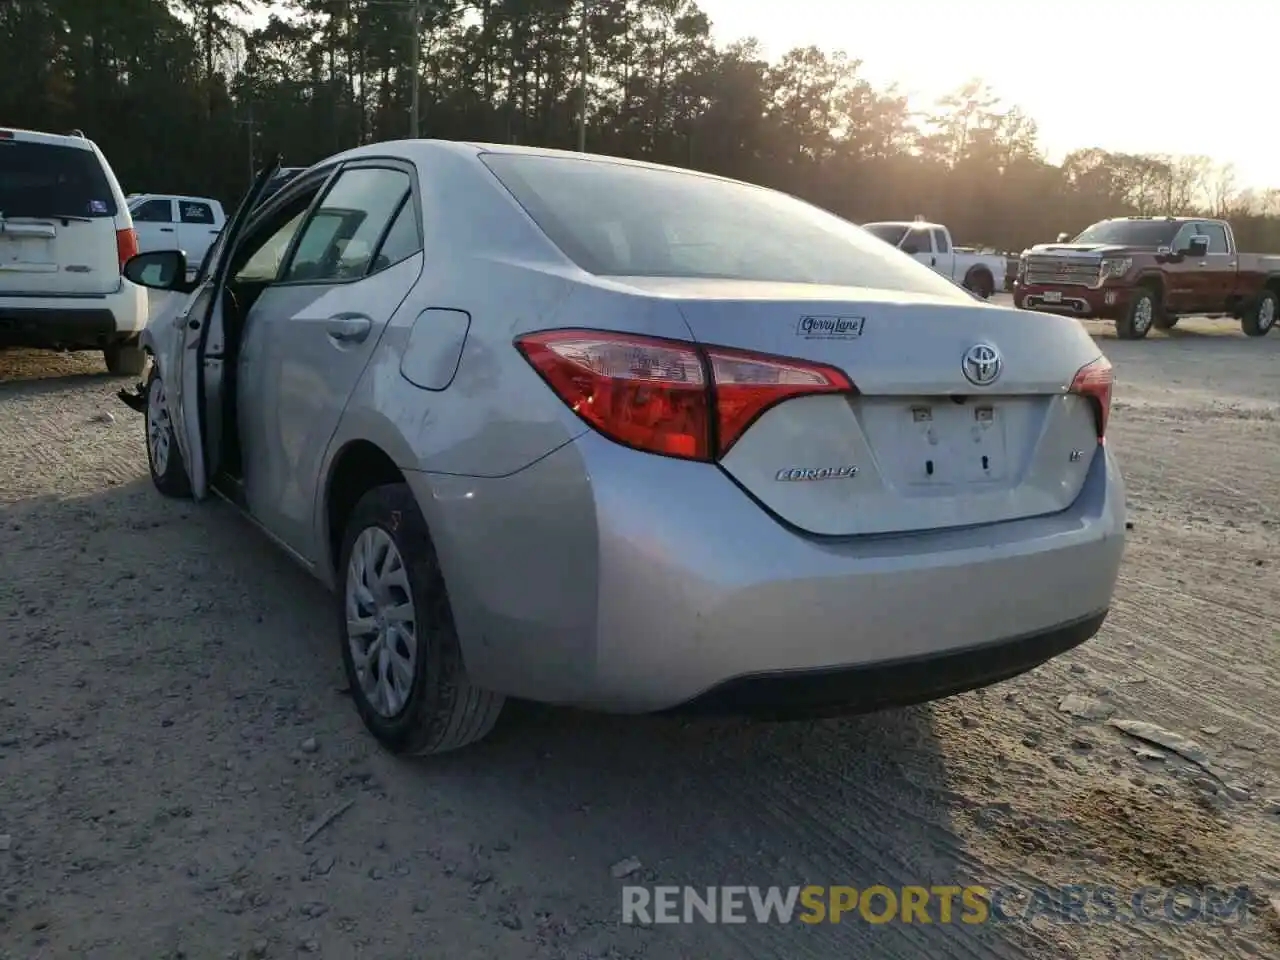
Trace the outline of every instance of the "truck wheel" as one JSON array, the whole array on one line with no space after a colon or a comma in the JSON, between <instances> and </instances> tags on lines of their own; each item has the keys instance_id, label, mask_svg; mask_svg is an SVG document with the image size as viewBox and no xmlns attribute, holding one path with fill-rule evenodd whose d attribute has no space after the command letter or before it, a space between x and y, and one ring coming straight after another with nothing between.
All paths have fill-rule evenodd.
<instances>
[{"instance_id":1,"label":"truck wheel","mask_svg":"<svg viewBox=\"0 0 1280 960\"><path fill-rule=\"evenodd\" d=\"M1256 304L1246 311L1242 319L1242 329L1247 336L1254 337L1265 336L1274 325L1277 312L1278 297L1275 291L1269 289L1263 291Z\"/></svg>"},{"instance_id":2,"label":"truck wheel","mask_svg":"<svg viewBox=\"0 0 1280 960\"><path fill-rule=\"evenodd\" d=\"M1144 338L1149 332L1159 311L1154 292L1148 289L1142 289L1135 296L1124 316L1115 321L1117 337L1124 340L1134 340Z\"/></svg>"},{"instance_id":3,"label":"truck wheel","mask_svg":"<svg viewBox=\"0 0 1280 960\"><path fill-rule=\"evenodd\" d=\"M969 290L983 299L989 299L994 291L994 282L990 274L984 270L975 270L966 276L964 286Z\"/></svg>"}]
</instances>

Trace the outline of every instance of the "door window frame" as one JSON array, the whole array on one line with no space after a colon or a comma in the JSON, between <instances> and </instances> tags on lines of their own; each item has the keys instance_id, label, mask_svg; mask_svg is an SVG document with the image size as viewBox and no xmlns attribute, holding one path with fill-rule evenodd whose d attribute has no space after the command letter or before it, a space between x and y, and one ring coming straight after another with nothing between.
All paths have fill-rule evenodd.
<instances>
[{"instance_id":1,"label":"door window frame","mask_svg":"<svg viewBox=\"0 0 1280 960\"><path fill-rule=\"evenodd\" d=\"M261 238L265 243L292 218L279 219L281 213L302 195L314 189L315 193L301 212L302 222L282 254L281 261L274 276L267 280L253 281L272 286L276 285L300 233L341 168L340 164L317 169L306 175L297 176L268 198L259 210L251 215L235 245L235 249L228 252L229 260L225 284L235 283L236 272L246 265L248 257L241 259L248 245ZM250 256L258 250L254 248Z\"/></svg>"},{"instance_id":2,"label":"door window frame","mask_svg":"<svg viewBox=\"0 0 1280 960\"><path fill-rule=\"evenodd\" d=\"M178 200L178 222L184 225L201 226L209 227L216 226L216 215L211 204L205 201L194 200ZM197 220L187 219L185 212L188 207L199 207L207 213L209 220Z\"/></svg>"},{"instance_id":3,"label":"door window frame","mask_svg":"<svg viewBox=\"0 0 1280 960\"><path fill-rule=\"evenodd\" d=\"M935 254L932 232L930 228L911 225L905 234L899 245L900 250L913 236L919 237L923 243L923 247L910 256L929 255Z\"/></svg>"},{"instance_id":4,"label":"door window frame","mask_svg":"<svg viewBox=\"0 0 1280 960\"><path fill-rule=\"evenodd\" d=\"M1231 251L1226 226L1220 222L1206 221L1199 224L1204 236L1209 237L1209 247L1206 255L1223 256L1230 255ZM1216 231L1220 237L1223 249L1217 250L1213 248L1215 236L1209 231Z\"/></svg>"},{"instance_id":5,"label":"door window frame","mask_svg":"<svg viewBox=\"0 0 1280 960\"><path fill-rule=\"evenodd\" d=\"M137 215L131 211L130 215L135 224L175 224L179 221L174 217L174 200L170 198L153 197L138 204L138 213L142 212L145 208L163 203L168 204L169 212L168 219L161 220L151 219L139 219Z\"/></svg>"},{"instance_id":6,"label":"door window frame","mask_svg":"<svg viewBox=\"0 0 1280 960\"><path fill-rule=\"evenodd\" d=\"M384 169L406 174L409 179L408 201L414 205L415 225L423 253L425 244L420 186L415 163L397 158L369 157L344 163L337 166L307 210L303 221L285 251L275 279L271 285L281 287L334 286L357 283L382 271L375 271L374 266L387 236L407 202L403 198L395 207L379 234L364 272L357 277L285 280L305 232L340 178L346 171L364 169Z\"/></svg>"}]
</instances>

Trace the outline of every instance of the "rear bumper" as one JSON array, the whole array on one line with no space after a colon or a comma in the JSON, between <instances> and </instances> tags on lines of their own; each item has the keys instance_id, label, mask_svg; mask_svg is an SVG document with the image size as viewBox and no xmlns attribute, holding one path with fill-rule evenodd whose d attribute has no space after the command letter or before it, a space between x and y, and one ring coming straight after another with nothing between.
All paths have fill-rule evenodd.
<instances>
[{"instance_id":1,"label":"rear bumper","mask_svg":"<svg viewBox=\"0 0 1280 960\"><path fill-rule=\"evenodd\" d=\"M1129 306L1132 289L1108 286L1093 288L1078 286L1028 285L1015 283L1013 290L1014 305L1021 309L1087 318L1112 319L1122 316ZM1060 296L1060 302L1050 302L1046 295Z\"/></svg>"},{"instance_id":2,"label":"rear bumper","mask_svg":"<svg viewBox=\"0 0 1280 960\"><path fill-rule=\"evenodd\" d=\"M897 660L824 670L785 672L742 677L723 683L675 709L681 713L709 715L740 714L785 716L864 712L919 703L986 686L1019 675L1088 640L1098 632L1108 612L1103 611L1051 629L976 646Z\"/></svg>"},{"instance_id":3,"label":"rear bumper","mask_svg":"<svg viewBox=\"0 0 1280 960\"><path fill-rule=\"evenodd\" d=\"M133 284L124 281L117 292L100 296L68 297L9 297L0 295L0 345L37 348L70 349L99 348L134 339L147 323L148 302L147 291Z\"/></svg>"},{"instance_id":4,"label":"rear bumper","mask_svg":"<svg viewBox=\"0 0 1280 960\"><path fill-rule=\"evenodd\" d=\"M1070 509L1051 516L924 534L830 539L811 538L783 528L714 467L637 453L588 434L513 476L489 480L413 473L410 479L436 540L469 670L478 684L515 696L623 712L650 712L689 704L696 709L720 709L737 701L757 713L774 697L779 709L845 705L865 709L946 695L1016 674L1093 634L1111 602L1124 544L1124 490L1116 465L1105 449L1096 456L1081 494ZM893 680L891 696L856 688Z\"/></svg>"}]
</instances>

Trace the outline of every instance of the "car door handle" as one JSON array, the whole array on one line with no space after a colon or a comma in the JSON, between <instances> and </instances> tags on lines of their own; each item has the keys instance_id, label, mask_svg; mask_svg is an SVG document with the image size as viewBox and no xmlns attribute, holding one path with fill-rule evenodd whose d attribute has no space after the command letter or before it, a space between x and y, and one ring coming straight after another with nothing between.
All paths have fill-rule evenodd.
<instances>
[{"instance_id":1,"label":"car door handle","mask_svg":"<svg viewBox=\"0 0 1280 960\"><path fill-rule=\"evenodd\" d=\"M159 228L159 232L164 232L173 233L175 228L170 227L166 228L164 227Z\"/></svg>"},{"instance_id":2,"label":"car door handle","mask_svg":"<svg viewBox=\"0 0 1280 960\"><path fill-rule=\"evenodd\" d=\"M339 314L329 319L327 324L328 334L333 340L342 343L358 343L363 341L369 334L372 327L371 319L361 314Z\"/></svg>"}]
</instances>

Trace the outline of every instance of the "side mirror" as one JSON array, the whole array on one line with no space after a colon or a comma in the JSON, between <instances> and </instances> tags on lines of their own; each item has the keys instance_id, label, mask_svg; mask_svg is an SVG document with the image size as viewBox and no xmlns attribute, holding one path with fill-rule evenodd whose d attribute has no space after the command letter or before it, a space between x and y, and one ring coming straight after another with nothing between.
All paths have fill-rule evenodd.
<instances>
[{"instance_id":1,"label":"side mirror","mask_svg":"<svg viewBox=\"0 0 1280 960\"><path fill-rule=\"evenodd\" d=\"M1064 232L1062 232L1057 235L1056 242L1059 243L1063 243L1068 242L1071 238L1071 234Z\"/></svg>"},{"instance_id":2,"label":"side mirror","mask_svg":"<svg viewBox=\"0 0 1280 960\"><path fill-rule=\"evenodd\" d=\"M907 241L901 245L900 250L905 253L912 256L917 255L920 251L918 246L913 241Z\"/></svg>"},{"instance_id":3,"label":"side mirror","mask_svg":"<svg viewBox=\"0 0 1280 960\"><path fill-rule=\"evenodd\" d=\"M1202 235L1196 235L1191 237L1185 249L1180 252L1186 256L1194 258L1203 257L1208 254L1209 242L1209 237Z\"/></svg>"},{"instance_id":4,"label":"side mirror","mask_svg":"<svg viewBox=\"0 0 1280 960\"><path fill-rule=\"evenodd\" d=\"M125 264L122 272L125 278L136 284L147 288L170 291L180 289L186 282L187 261L184 253L176 250L143 252L129 259Z\"/></svg>"}]
</instances>

